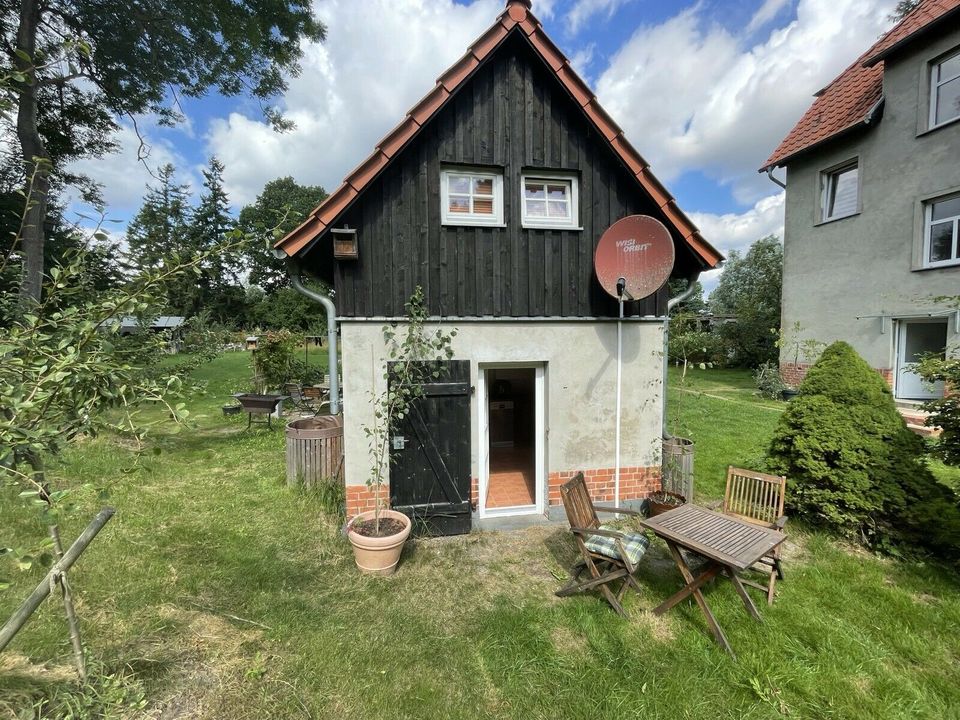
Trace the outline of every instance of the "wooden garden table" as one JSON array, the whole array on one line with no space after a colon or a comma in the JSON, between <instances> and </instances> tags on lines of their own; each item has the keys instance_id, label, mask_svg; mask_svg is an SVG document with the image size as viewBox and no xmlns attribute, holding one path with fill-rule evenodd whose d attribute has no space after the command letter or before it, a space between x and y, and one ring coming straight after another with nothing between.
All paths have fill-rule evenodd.
<instances>
[{"instance_id":1,"label":"wooden garden table","mask_svg":"<svg viewBox=\"0 0 960 720\"><path fill-rule=\"evenodd\" d=\"M749 613L757 620L762 621L758 610L746 591L737 574L751 566L784 541L786 537L782 532L760 526L717 512L691 504L686 504L654 517L640 520L641 524L666 541L671 554L686 583L684 587L652 611L657 615L663 614L682 600L692 595L701 609L716 640L729 654L734 654L720 626L708 606L700 588L720 574L730 580ZM679 548L691 551L706 558L708 562L698 575L694 575Z\"/></svg>"}]
</instances>

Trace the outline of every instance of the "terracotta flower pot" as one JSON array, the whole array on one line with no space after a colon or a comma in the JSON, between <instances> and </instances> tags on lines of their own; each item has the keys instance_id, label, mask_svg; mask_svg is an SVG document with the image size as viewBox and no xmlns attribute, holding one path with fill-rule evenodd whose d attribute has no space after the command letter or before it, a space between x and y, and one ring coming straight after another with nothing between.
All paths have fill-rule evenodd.
<instances>
[{"instance_id":1,"label":"terracotta flower pot","mask_svg":"<svg viewBox=\"0 0 960 720\"><path fill-rule=\"evenodd\" d=\"M404 529L397 534L381 537L370 537L354 532L353 527L355 522L374 519L375 511L364 512L353 518L347 525L347 536L353 548L356 563L361 572L370 574L389 575L395 571L403 546L411 531L412 525L410 519L402 513L385 509L380 511L380 517L398 520L404 524Z\"/></svg>"}]
</instances>

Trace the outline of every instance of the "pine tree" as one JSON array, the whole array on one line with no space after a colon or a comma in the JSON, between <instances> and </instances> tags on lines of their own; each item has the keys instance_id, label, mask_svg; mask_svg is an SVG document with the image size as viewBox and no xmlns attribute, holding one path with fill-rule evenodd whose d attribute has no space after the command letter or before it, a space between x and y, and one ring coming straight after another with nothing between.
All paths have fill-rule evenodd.
<instances>
[{"instance_id":1,"label":"pine tree","mask_svg":"<svg viewBox=\"0 0 960 720\"><path fill-rule=\"evenodd\" d=\"M128 226L126 237L130 256L134 266L144 270L155 269L161 265L164 258L178 252L182 252L190 218L190 197L187 185L175 183L175 167L168 163L159 169L158 176L159 188L148 185L142 206Z\"/></svg>"},{"instance_id":2,"label":"pine tree","mask_svg":"<svg viewBox=\"0 0 960 720\"><path fill-rule=\"evenodd\" d=\"M223 242L227 233L233 230L236 224L231 216L228 196L224 187L223 178L224 164L214 156L210 158L208 169L203 171L203 190L200 197L200 202L193 216L189 234L190 251L195 252L205 252ZM184 309L189 314L195 314L202 309L210 310L213 316L219 319L226 319L233 312L224 305L233 305L232 301L240 290L238 286L238 258L224 253L211 256L201 267L190 306Z\"/></svg>"}]
</instances>

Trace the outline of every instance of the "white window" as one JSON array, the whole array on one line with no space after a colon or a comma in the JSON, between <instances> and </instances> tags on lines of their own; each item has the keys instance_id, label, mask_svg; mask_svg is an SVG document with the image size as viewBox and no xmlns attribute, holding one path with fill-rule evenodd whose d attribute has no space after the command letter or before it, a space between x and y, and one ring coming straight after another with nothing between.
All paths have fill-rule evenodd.
<instances>
[{"instance_id":1,"label":"white window","mask_svg":"<svg viewBox=\"0 0 960 720\"><path fill-rule=\"evenodd\" d=\"M960 194L927 202L925 209L925 225L924 266L935 267L960 263L960 228Z\"/></svg>"},{"instance_id":2,"label":"white window","mask_svg":"<svg viewBox=\"0 0 960 720\"><path fill-rule=\"evenodd\" d=\"M566 175L542 174L532 175L522 175L521 219L523 227L552 228L576 228L579 224L578 199L578 186L576 177Z\"/></svg>"},{"instance_id":3,"label":"white window","mask_svg":"<svg viewBox=\"0 0 960 720\"><path fill-rule=\"evenodd\" d=\"M931 128L941 125L960 118L960 52L958 52L931 67L930 119L929 124Z\"/></svg>"},{"instance_id":4,"label":"white window","mask_svg":"<svg viewBox=\"0 0 960 720\"><path fill-rule=\"evenodd\" d=\"M441 219L443 224L454 225L489 225L498 226L503 224L503 202L502 175L488 172L456 169L441 170Z\"/></svg>"},{"instance_id":5,"label":"white window","mask_svg":"<svg viewBox=\"0 0 960 720\"><path fill-rule=\"evenodd\" d=\"M858 162L855 160L835 169L822 173L821 218L823 222L849 216L857 213L859 209L859 195Z\"/></svg>"}]
</instances>

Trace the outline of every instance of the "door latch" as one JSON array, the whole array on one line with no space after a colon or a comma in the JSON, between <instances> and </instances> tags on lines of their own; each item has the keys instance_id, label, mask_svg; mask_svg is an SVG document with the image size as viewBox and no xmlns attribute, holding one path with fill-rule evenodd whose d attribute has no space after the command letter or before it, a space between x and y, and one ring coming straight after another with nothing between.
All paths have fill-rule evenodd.
<instances>
[{"instance_id":1,"label":"door latch","mask_svg":"<svg viewBox=\"0 0 960 720\"><path fill-rule=\"evenodd\" d=\"M405 436L392 436L392 448L395 450L401 450L405 449Z\"/></svg>"}]
</instances>

